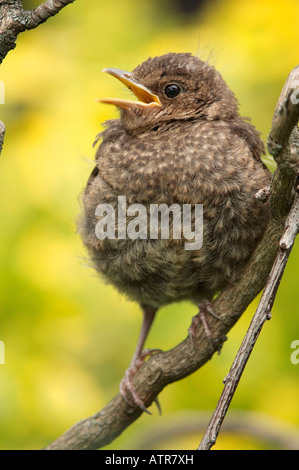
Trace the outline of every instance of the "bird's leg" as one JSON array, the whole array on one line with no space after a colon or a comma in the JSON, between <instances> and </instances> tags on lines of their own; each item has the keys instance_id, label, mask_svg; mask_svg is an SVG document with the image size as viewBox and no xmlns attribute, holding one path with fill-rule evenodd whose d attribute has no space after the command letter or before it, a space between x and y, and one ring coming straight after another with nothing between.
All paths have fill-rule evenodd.
<instances>
[{"instance_id":1,"label":"bird's leg","mask_svg":"<svg viewBox=\"0 0 299 470\"><path fill-rule=\"evenodd\" d=\"M125 372L124 376L120 384L120 392L124 399L132 406L132 401L128 398L128 391L131 396L133 400L133 405L140 407L144 411L150 414L150 413L145 406L143 401L138 395L135 389L132 384L132 379L143 364L144 364L146 357L150 356L154 353L161 350L157 349L147 349L143 350L144 345L151 326L155 317L157 310L149 307L143 307L143 320L141 329L137 345L130 364L128 368ZM156 401L159 411L160 409L158 402Z\"/></svg>"},{"instance_id":2,"label":"bird's leg","mask_svg":"<svg viewBox=\"0 0 299 470\"><path fill-rule=\"evenodd\" d=\"M217 316L214 311L212 303L208 301L203 302L198 305L200 311L197 315L193 317L191 325L188 330L189 337L194 348L194 342L193 338L195 335L195 331L199 323L202 322L203 328L212 350L214 351L215 346L213 343L212 335L206 319L207 314L209 314L221 321L221 318Z\"/></svg>"}]
</instances>

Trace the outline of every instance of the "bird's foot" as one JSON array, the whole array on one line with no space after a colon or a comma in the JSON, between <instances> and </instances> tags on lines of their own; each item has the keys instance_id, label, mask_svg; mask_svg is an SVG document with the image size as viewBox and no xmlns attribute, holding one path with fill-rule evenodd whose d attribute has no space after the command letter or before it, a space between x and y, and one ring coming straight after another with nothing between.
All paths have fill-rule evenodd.
<instances>
[{"instance_id":1,"label":"bird's foot","mask_svg":"<svg viewBox=\"0 0 299 470\"><path fill-rule=\"evenodd\" d=\"M125 372L124 376L120 383L120 392L125 401L131 406L138 407L148 414L152 414L146 407L143 400L139 396L136 391L132 383L133 378L144 363L146 358L152 355L157 352L161 352L161 349L144 349L138 358L133 361ZM154 399L156 404L159 412L161 415L161 410L160 405L158 399Z\"/></svg>"},{"instance_id":2,"label":"bird's foot","mask_svg":"<svg viewBox=\"0 0 299 470\"><path fill-rule=\"evenodd\" d=\"M220 321L221 321L221 317L217 316L210 301L206 301L198 305L200 311L197 315L192 318L192 322L188 330L189 337L194 349L194 340L195 332L199 323L202 323L205 334L209 342L212 351L214 351L216 346L213 341L212 334L207 322L207 314L211 315Z\"/></svg>"}]
</instances>

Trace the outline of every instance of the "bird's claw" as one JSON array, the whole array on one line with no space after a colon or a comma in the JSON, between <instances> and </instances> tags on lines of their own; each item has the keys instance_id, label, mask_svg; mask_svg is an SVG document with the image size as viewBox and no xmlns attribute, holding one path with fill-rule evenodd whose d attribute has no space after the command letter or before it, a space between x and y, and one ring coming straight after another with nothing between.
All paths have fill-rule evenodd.
<instances>
[{"instance_id":1,"label":"bird's claw","mask_svg":"<svg viewBox=\"0 0 299 470\"><path fill-rule=\"evenodd\" d=\"M134 387L132 383L132 379L144 363L146 358L153 355L157 352L161 352L161 349L144 349L141 354L129 367L125 372L124 376L120 383L120 393L128 405L135 407L139 407L140 409L148 414L152 414L146 407L143 400L139 396ZM158 400L156 397L155 401L160 415L161 413L161 408Z\"/></svg>"}]
</instances>

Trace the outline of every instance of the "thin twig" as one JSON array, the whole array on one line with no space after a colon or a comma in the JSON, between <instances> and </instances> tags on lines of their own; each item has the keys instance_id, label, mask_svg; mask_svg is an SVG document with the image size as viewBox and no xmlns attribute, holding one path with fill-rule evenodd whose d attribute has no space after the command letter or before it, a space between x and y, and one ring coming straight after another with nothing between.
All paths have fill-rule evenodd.
<instances>
[{"instance_id":1,"label":"thin twig","mask_svg":"<svg viewBox=\"0 0 299 470\"><path fill-rule=\"evenodd\" d=\"M270 274L258 307L239 350L228 374L224 380L224 388L216 408L200 444L198 450L209 450L215 443L223 421L239 382L244 369L259 335L265 321L271 318L271 310L273 306L275 298L285 267L293 246L298 231L299 221L299 185L296 189L296 193L289 216L286 221L284 233L280 241L280 248Z\"/></svg>"},{"instance_id":2,"label":"thin twig","mask_svg":"<svg viewBox=\"0 0 299 470\"><path fill-rule=\"evenodd\" d=\"M40 5L32 10L24 11L24 20L26 23L26 30L32 29L36 27L40 24L44 22L49 18L56 15L59 11L67 5L74 2L76 0L47 0Z\"/></svg>"},{"instance_id":3,"label":"thin twig","mask_svg":"<svg viewBox=\"0 0 299 470\"><path fill-rule=\"evenodd\" d=\"M225 416L235 392L246 364L265 321L271 317L271 311L278 287L298 231L299 217L299 184L298 175L295 184L295 195L290 212L285 223L284 231L280 240L278 252L259 304L250 326L228 374L224 380L225 385L218 403L199 446L198 450L209 450L215 443ZM289 199L284 199L282 188L295 178L293 173L297 172L299 160L298 137L298 129L299 107L297 98L299 73L299 65L290 72L283 88L274 112L271 129L268 138L268 148L277 162L277 169L273 176L270 190L272 194L271 200L272 222L283 210L287 210Z\"/></svg>"},{"instance_id":4,"label":"thin twig","mask_svg":"<svg viewBox=\"0 0 299 470\"><path fill-rule=\"evenodd\" d=\"M169 351L158 353L152 357L142 366L133 379L133 384L138 394L143 400L146 406L150 405L165 386L191 374L209 360L215 351L221 347L226 335L252 301L265 285L279 249L279 242L284 231L285 221L289 213L289 203L292 193L297 171L293 161L299 160L299 151L292 156L292 162L288 165L279 164L273 178L271 186L271 197L272 217L265 231L263 238L253 254L239 282L223 291L213 303L214 309L221 321L213 316L209 317L209 326L212 333L213 345L219 345L211 352L211 345L206 336L200 322L193 338L194 347L188 336L182 343ZM99 412L77 423L45 448L49 450L60 449L96 449L107 445L141 415L142 411L138 408L130 408L119 393ZM287 136L291 135L292 129L286 129ZM299 113L297 106L297 117Z\"/></svg>"},{"instance_id":5,"label":"thin twig","mask_svg":"<svg viewBox=\"0 0 299 470\"><path fill-rule=\"evenodd\" d=\"M1 63L9 51L15 48L18 34L26 30L35 28L52 16L56 15L61 10L67 5L74 2L76 0L47 0L37 7L32 10L24 11L21 0L0 0L0 63Z\"/></svg>"}]
</instances>

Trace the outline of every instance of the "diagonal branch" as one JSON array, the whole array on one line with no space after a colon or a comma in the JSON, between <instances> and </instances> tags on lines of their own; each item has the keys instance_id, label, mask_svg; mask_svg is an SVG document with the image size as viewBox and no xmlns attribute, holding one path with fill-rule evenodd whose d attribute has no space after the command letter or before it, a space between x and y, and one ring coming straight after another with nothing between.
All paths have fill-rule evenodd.
<instances>
[{"instance_id":1,"label":"diagonal branch","mask_svg":"<svg viewBox=\"0 0 299 470\"><path fill-rule=\"evenodd\" d=\"M160 352L151 357L137 373L133 380L133 384L138 394L143 400L146 406L150 405L165 386L182 378L194 372L210 359L216 350L220 349L229 331L252 301L264 287L279 249L279 241L284 231L285 222L289 212L289 206L296 177L299 159L298 142L298 129L293 129L299 117L299 106L293 107L289 102L292 95L287 92L284 96L285 90L293 90L297 69L287 80L288 85L283 90L276 109L286 110L287 117L291 111L293 117L289 121L286 127L284 114L279 111L274 114L272 129L270 133L271 140L277 151L275 156L278 165L273 177L271 187L271 200L272 216L261 241L252 256L239 282L223 291L214 302L214 308L221 321L213 316L209 317L209 327L212 332L213 344L217 345L213 350L200 322L192 343L188 337L181 343L170 351ZM100 411L94 415L80 421L47 447L48 450L61 449L96 449L108 444L141 415L142 411L137 408L130 407L119 393ZM278 121L282 122L285 129L281 134L277 131L272 132L276 125L281 129L276 120L276 115L281 116ZM289 139L292 132L291 140L293 145L289 145ZM287 100L283 101L287 95Z\"/></svg>"},{"instance_id":2,"label":"diagonal branch","mask_svg":"<svg viewBox=\"0 0 299 470\"><path fill-rule=\"evenodd\" d=\"M56 15L59 11L67 5L74 2L76 0L47 0L40 5L32 10L24 11L24 23L26 23L26 28L27 30L35 28L40 24L44 22L49 18Z\"/></svg>"}]
</instances>

